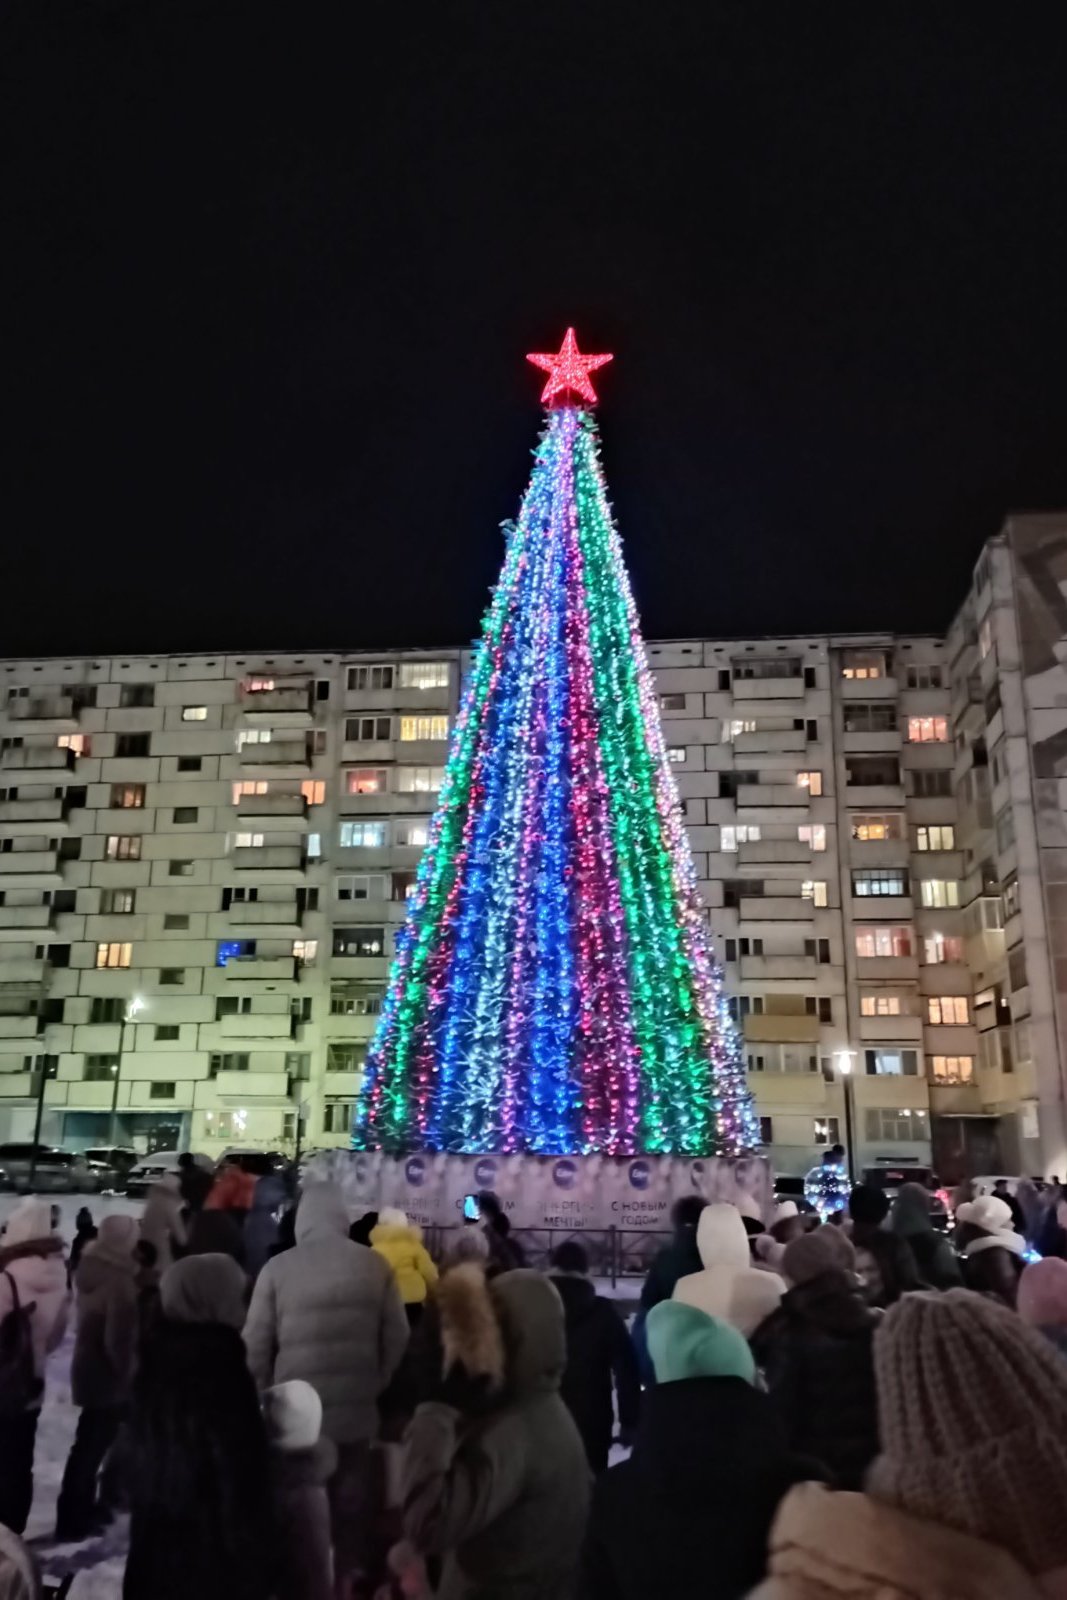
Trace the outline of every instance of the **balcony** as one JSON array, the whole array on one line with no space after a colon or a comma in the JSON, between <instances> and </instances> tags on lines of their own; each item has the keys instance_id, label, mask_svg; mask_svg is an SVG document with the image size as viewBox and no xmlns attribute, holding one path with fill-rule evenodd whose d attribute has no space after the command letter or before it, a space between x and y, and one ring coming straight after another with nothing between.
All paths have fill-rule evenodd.
<instances>
[{"instance_id":1,"label":"balcony","mask_svg":"<svg viewBox=\"0 0 1067 1600\"><path fill-rule=\"evenodd\" d=\"M797 896L740 896L739 917L743 923L767 921L808 923L812 921L815 909L812 899Z\"/></svg>"},{"instance_id":2,"label":"balcony","mask_svg":"<svg viewBox=\"0 0 1067 1600\"><path fill-rule=\"evenodd\" d=\"M49 927L51 907L47 906L10 906L2 905L0 909L0 930L25 930L42 929Z\"/></svg>"},{"instance_id":3,"label":"balcony","mask_svg":"<svg viewBox=\"0 0 1067 1600\"><path fill-rule=\"evenodd\" d=\"M286 686L242 696L241 710L246 722L252 725L263 725L294 727L310 726L312 721L311 682L301 686Z\"/></svg>"},{"instance_id":4,"label":"balcony","mask_svg":"<svg viewBox=\"0 0 1067 1600\"><path fill-rule=\"evenodd\" d=\"M861 983L868 981L896 981L918 982L918 960L916 955L900 956L878 956L858 958L856 964L856 978Z\"/></svg>"},{"instance_id":5,"label":"balcony","mask_svg":"<svg viewBox=\"0 0 1067 1600\"><path fill-rule=\"evenodd\" d=\"M738 844L737 858L740 865L764 863L795 863L807 865L811 862L813 854L810 844L794 837L790 839L764 839L743 841Z\"/></svg>"},{"instance_id":6,"label":"balcony","mask_svg":"<svg viewBox=\"0 0 1067 1600\"><path fill-rule=\"evenodd\" d=\"M803 699L807 691L803 675L794 676L751 678L734 677L732 683L732 694L735 702Z\"/></svg>"},{"instance_id":7,"label":"balcony","mask_svg":"<svg viewBox=\"0 0 1067 1600\"><path fill-rule=\"evenodd\" d=\"M742 956L740 962L740 976L743 981L751 981L781 979L786 980L814 980L818 972L818 964L814 956L800 955L766 955L762 956Z\"/></svg>"},{"instance_id":8,"label":"balcony","mask_svg":"<svg viewBox=\"0 0 1067 1600\"><path fill-rule=\"evenodd\" d=\"M239 818L248 820L269 819L276 824L283 819L289 824L303 827L307 827L308 811L307 801L302 794L269 793L264 795L240 795L236 809Z\"/></svg>"},{"instance_id":9,"label":"balcony","mask_svg":"<svg viewBox=\"0 0 1067 1600\"><path fill-rule=\"evenodd\" d=\"M20 780L30 782L39 781L43 783L62 781L75 773L77 760L74 750L54 745L11 747L0 751L0 770L18 774Z\"/></svg>"},{"instance_id":10,"label":"balcony","mask_svg":"<svg viewBox=\"0 0 1067 1600\"><path fill-rule=\"evenodd\" d=\"M294 775L299 775L309 768L311 763L309 743L304 736L272 740L266 743L246 743L240 748L239 759L242 771L254 772L260 769L274 775L286 775L287 769L293 769Z\"/></svg>"},{"instance_id":11,"label":"balcony","mask_svg":"<svg viewBox=\"0 0 1067 1600\"><path fill-rule=\"evenodd\" d=\"M895 754L900 751L902 742L900 729L871 731L847 730L843 732L841 748L845 754Z\"/></svg>"},{"instance_id":12,"label":"balcony","mask_svg":"<svg viewBox=\"0 0 1067 1600\"><path fill-rule=\"evenodd\" d=\"M782 820L793 815L800 821L808 815L809 799L809 790L794 783L786 785L754 784L742 784L738 786L736 804L738 812L774 809Z\"/></svg>"},{"instance_id":13,"label":"balcony","mask_svg":"<svg viewBox=\"0 0 1067 1600\"><path fill-rule=\"evenodd\" d=\"M216 1036L230 1046L235 1042L247 1040L254 1046L261 1046L264 1040L276 1041L280 1049L288 1049L291 1041L291 1014L287 1010L274 1013L226 1015L216 1023Z\"/></svg>"},{"instance_id":14,"label":"balcony","mask_svg":"<svg viewBox=\"0 0 1067 1600\"><path fill-rule=\"evenodd\" d=\"M38 1039L39 1020L35 1014L20 1013L16 1015L0 1015L0 1041L9 1040L23 1041Z\"/></svg>"},{"instance_id":15,"label":"balcony","mask_svg":"<svg viewBox=\"0 0 1067 1600\"><path fill-rule=\"evenodd\" d=\"M42 731L74 731L78 724L77 714L71 696L56 694L16 700L9 702L6 708L6 717L13 722L17 722L29 732L33 724L39 724Z\"/></svg>"},{"instance_id":16,"label":"balcony","mask_svg":"<svg viewBox=\"0 0 1067 1600\"><path fill-rule=\"evenodd\" d=\"M859 1038L865 1042L882 1042L905 1043L909 1045L921 1045L923 1034L922 1018L918 1016L891 1015L883 1016L867 1016L861 1015L859 1019Z\"/></svg>"},{"instance_id":17,"label":"balcony","mask_svg":"<svg viewBox=\"0 0 1067 1600\"><path fill-rule=\"evenodd\" d=\"M254 872L257 876L270 880L280 874L294 874L302 878L306 864L302 844L288 845L248 846L235 848L231 858L234 868L240 872Z\"/></svg>"},{"instance_id":18,"label":"balcony","mask_svg":"<svg viewBox=\"0 0 1067 1600\"><path fill-rule=\"evenodd\" d=\"M325 1020L324 1031L329 1041L343 1041L347 1040L369 1042L374 1033L379 1019L377 1015L331 1015Z\"/></svg>"},{"instance_id":19,"label":"balcony","mask_svg":"<svg viewBox=\"0 0 1067 1600\"><path fill-rule=\"evenodd\" d=\"M297 976L297 960L291 955L247 955L228 959L224 970L228 980L240 982L250 981L293 982Z\"/></svg>"},{"instance_id":20,"label":"balcony","mask_svg":"<svg viewBox=\"0 0 1067 1600\"><path fill-rule=\"evenodd\" d=\"M849 807L867 810L901 809L905 803L905 796L902 783L859 783L846 783L844 791L844 802Z\"/></svg>"},{"instance_id":21,"label":"balcony","mask_svg":"<svg viewBox=\"0 0 1067 1600\"><path fill-rule=\"evenodd\" d=\"M842 676L839 682L841 698L847 701L859 701L863 702L892 700L897 697L899 689L898 681L893 677L877 677L851 678Z\"/></svg>"},{"instance_id":22,"label":"balcony","mask_svg":"<svg viewBox=\"0 0 1067 1600\"><path fill-rule=\"evenodd\" d=\"M743 1034L745 1043L818 1043L820 1026L819 1017L801 1013L789 1014L748 1014L743 1019Z\"/></svg>"},{"instance_id":23,"label":"balcony","mask_svg":"<svg viewBox=\"0 0 1067 1600\"><path fill-rule=\"evenodd\" d=\"M13 984L38 985L43 981L47 969L45 961L40 958L21 958L7 961L0 959L0 985Z\"/></svg>"},{"instance_id":24,"label":"balcony","mask_svg":"<svg viewBox=\"0 0 1067 1600\"><path fill-rule=\"evenodd\" d=\"M742 733L734 736L734 747L737 754L760 753L786 753L803 752L807 746L806 730L789 728L777 730L772 729Z\"/></svg>"},{"instance_id":25,"label":"balcony","mask_svg":"<svg viewBox=\"0 0 1067 1600\"><path fill-rule=\"evenodd\" d=\"M0 853L0 889L31 888L43 883L48 885L61 883L58 852L54 850L33 851L26 850Z\"/></svg>"},{"instance_id":26,"label":"balcony","mask_svg":"<svg viewBox=\"0 0 1067 1600\"><path fill-rule=\"evenodd\" d=\"M230 905L228 915L229 930L235 933L246 928L262 932L275 929L280 933L299 933L302 923L301 915L294 896L293 900L277 901L238 902Z\"/></svg>"},{"instance_id":27,"label":"balcony","mask_svg":"<svg viewBox=\"0 0 1067 1600\"><path fill-rule=\"evenodd\" d=\"M913 901L911 895L867 895L852 893L851 900L851 912L854 920L869 921L884 923L896 923L907 922L912 919L914 910Z\"/></svg>"},{"instance_id":28,"label":"balcony","mask_svg":"<svg viewBox=\"0 0 1067 1600\"><path fill-rule=\"evenodd\" d=\"M12 824L47 823L58 830L65 830L67 825L67 807L61 798L11 800L0 803L0 824Z\"/></svg>"},{"instance_id":29,"label":"balcony","mask_svg":"<svg viewBox=\"0 0 1067 1600\"><path fill-rule=\"evenodd\" d=\"M234 1072L220 1071L214 1081L216 1093L220 1102L239 1106L290 1105L289 1081L285 1072L238 1071Z\"/></svg>"}]
</instances>

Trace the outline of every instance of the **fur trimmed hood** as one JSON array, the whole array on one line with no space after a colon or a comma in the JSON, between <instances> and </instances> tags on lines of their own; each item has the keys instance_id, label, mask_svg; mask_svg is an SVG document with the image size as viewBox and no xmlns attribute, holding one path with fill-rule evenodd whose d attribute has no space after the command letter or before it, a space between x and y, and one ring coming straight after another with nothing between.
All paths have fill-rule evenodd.
<instances>
[{"instance_id":1,"label":"fur trimmed hood","mask_svg":"<svg viewBox=\"0 0 1067 1600\"><path fill-rule=\"evenodd\" d=\"M473 1377L485 1377L491 1390L498 1393L503 1387L505 1376L505 1355L502 1331L488 1288L484 1270L476 1263L465 1263L446 1272L437 1283L435 1298L439 1314L442 1352L442 1374L446 1374L457 1362Z\"/></svg>"}]
</instances>

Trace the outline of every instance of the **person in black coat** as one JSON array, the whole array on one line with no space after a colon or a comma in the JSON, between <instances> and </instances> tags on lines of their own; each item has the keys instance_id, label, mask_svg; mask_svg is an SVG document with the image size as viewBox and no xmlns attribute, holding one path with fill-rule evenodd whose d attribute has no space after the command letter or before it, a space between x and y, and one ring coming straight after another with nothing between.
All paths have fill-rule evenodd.
<instances>
[{"instance_id":1,"label":"person in black coat","mask_svg":"<svg viewBox=\"0 0 1067 1600\"><path fill-rule=\"evenodd\" d=\"M607 1468L613 1429L612 1387L614 1382L622 1443L629 1444L638 1419L641 1392L637 1358L623 1322L611 1301L597 1294L588 1276L589 1264L585 1250L575 1241L566 1241L553 1254L551 1280L563 1300L566 1321L567 1361L560 1392L578 1427L592 1471L601 1472Z\"/></svg>"},{"instance_id":2,"label":"person in black coat","mask_svg":"<svg viewBox=\"0 0 1067 1600\"><path fill-rule=\"evenodd\" d=\"M273 1594L274 1561L268 1441L240 1332L245 1313L245 1278L230 1256L203 1255L183 1259L165 1272L160 1285L162 1318L145 1348L134 1388L131 1431L131 1523L122 1600L264 1600Z\"/></svg>"},{"instance_id":3,"label":"person in black coat","mask_svg":"<svg viewBox=\"0 0 1067 1600\"><path fill-rule=\"evenodd\" d=\"M823 1475L818 1467L791 1455L783 1426L767 1396L755 1389L756 1369L750 1349L739 1331L692 1306L665 1300L650 1311L647 1321L648 1345L657 1383L645 1393L635 1447L630 1460L610 1469L595 1482L579 1591L585 1600L667 1600L701 1596L735 1600L748 1595L764 1574L769 1532L779 1501L795 1483Z\"/></svg>"},{"instance_id":4,"label":"person in black coat","mask_svg":"<svg viewBox=\"0 0 1067 1600\"><path fill-rule=\"evenodd\" d=\"M840 1489L858 1490L879 1446L872 1338L883 1313L867 1305L856 1271L853 1247L840 1228L825 1226L787 1246L782 1269L792 1287L752 1336L752 1350L766 1380L771 1399L784 1424L792 1448L823 1463Z\"/></svg>"},{"instance_id":5,"label":"person in black coat","mask_svg":"<svg viewBox=\"0 0 1067 1600\"><path fill-rule=\"evenodd\" d=\"M884 1190L873 1185L859 1184L852 1189L849 1201L849 1211L852 1222L851 1240L856 1254L856 1267L863 1283L868 1304L884 1309L898 1300L903 1293L928 1288L918 1270L915 1257L906 1240L884 1227L890 1209L889 1200Z\"/></svg>"},{"instance_id":6,"label":"person in black coat","mask_svg":"<svg viewBox=\"0 0 1067 1600\"><path fill-rule=\"evenodd\" d=\"M703 1264L696 1242L696 1231L700 1216L707 1203L702 1196L691 1194L676 1200L671 1212L672 1240L655 1255L641 1291L640 1302L642 1311L646 1313L663 1300L669 1300L679 1279L701 1271Z\"/></svg>"}]
</instances>

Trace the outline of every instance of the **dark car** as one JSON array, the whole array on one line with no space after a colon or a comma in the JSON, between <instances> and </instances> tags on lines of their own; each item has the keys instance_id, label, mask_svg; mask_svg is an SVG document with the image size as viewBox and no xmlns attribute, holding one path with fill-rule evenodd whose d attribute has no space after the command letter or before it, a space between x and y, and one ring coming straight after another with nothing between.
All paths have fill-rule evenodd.
<instances>
[{"instance_id":1,"label":"dark car","mask_svg":"<svg viewBox=\"0 0 1067 1600\"><path fill-rule=\"evenodd\" d=\"M97 1176L81 1154L52 1147L25 1142L0 1145L0 1170L3 1186L18 1192L61 1193L95 1192L98 1186Z\"/></svg>"},{"instance_id":2,"label":"dark car","mask_svg":"<svg viewBox=\"0 0 1067 1600\"><path fill-rule=\"evenodd\" d=\"M127 1177L132 1168L138 1164L140 1158L137 1151L129 1147L95 1147L84 1151L84 1158L95 1178L99 1192L121 1192L125 1187Z\"/></svg>"},{"instance_id":3,"label":"dark car","mask_svg":"<svg viewBox=\"0 0 1067 1600\"><path fill-rule=\"evenodd\" d=\"M948 1211L931 1168L906 1162L880 1164L864 1169L862 1179L865 1184L883 1189L892 1203L904 1183L917 1183L927 1190L929 1197L931 1220L935 1228L945 1231L949 1224Z\"/></svg>"}]
</instances>

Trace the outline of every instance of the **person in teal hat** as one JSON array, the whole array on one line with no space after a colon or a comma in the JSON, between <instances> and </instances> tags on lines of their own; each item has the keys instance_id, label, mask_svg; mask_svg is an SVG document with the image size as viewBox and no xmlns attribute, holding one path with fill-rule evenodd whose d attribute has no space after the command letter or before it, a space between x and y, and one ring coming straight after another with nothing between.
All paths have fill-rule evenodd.
<instances>
[{"instance_id":1,"label":"person in teal hat","mask_svg":"<svg viewBox=\"0 0 1067 1600\"><path fill-rule=\"evenodd\" d=\"M648 1311L646 1340L656 1382L646 1393L632 1458L603 1474L594 1489L584 1561L584 1594L591 1600L646 1600L649 1595L714 1594L716 1600L741 1600L764 1576L768 1533L780 1499L797 1482L826 1477L820 1467L790 1453L783 1428L767 1396L755 1388L756 1365L746 1339L732 1326L680 1301L665 1301Z\"/></svg>"}]
</instances>

